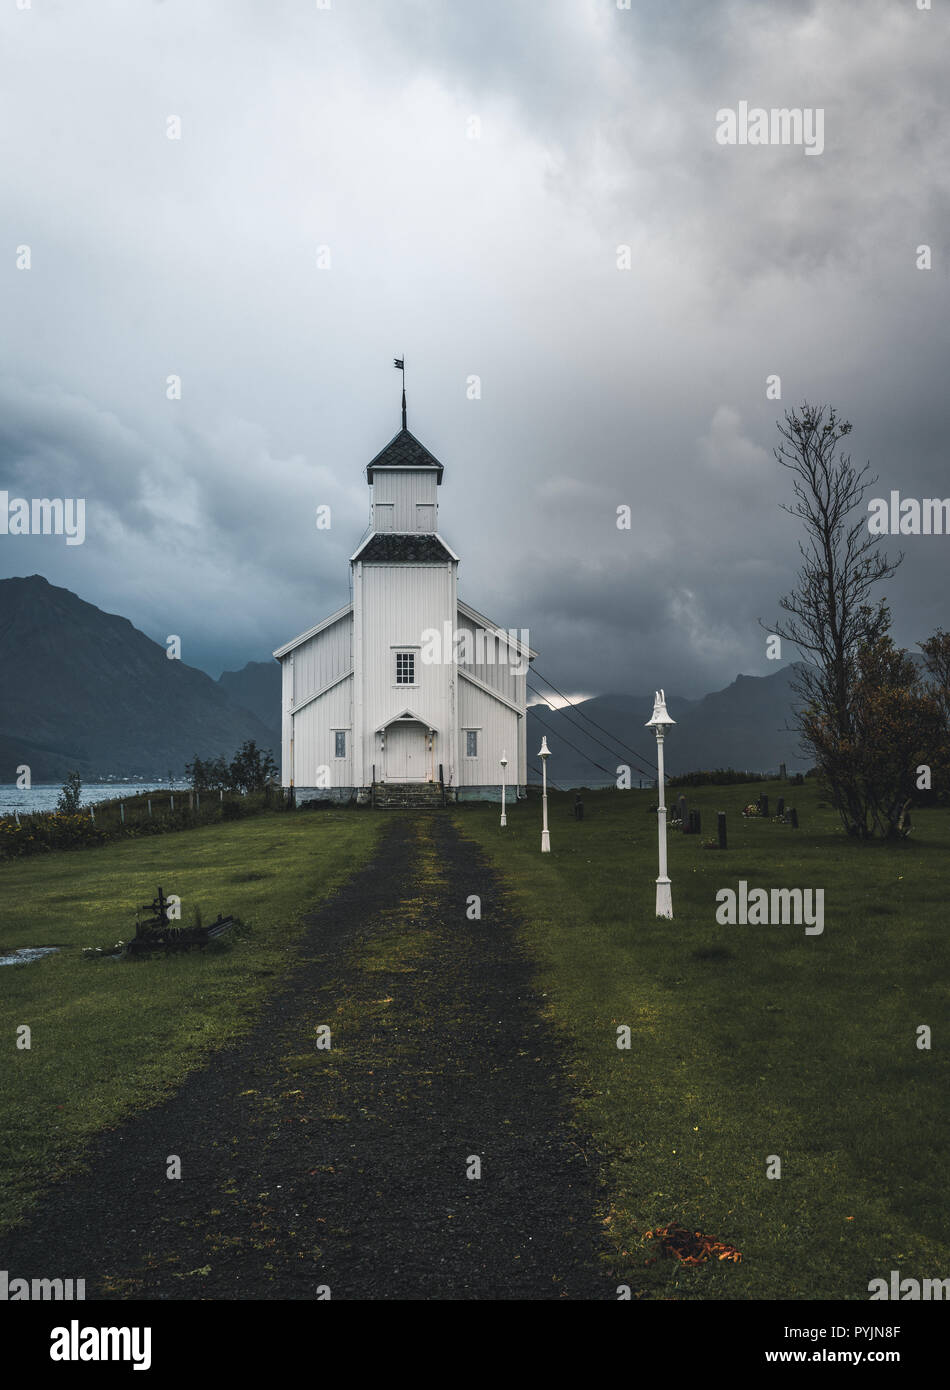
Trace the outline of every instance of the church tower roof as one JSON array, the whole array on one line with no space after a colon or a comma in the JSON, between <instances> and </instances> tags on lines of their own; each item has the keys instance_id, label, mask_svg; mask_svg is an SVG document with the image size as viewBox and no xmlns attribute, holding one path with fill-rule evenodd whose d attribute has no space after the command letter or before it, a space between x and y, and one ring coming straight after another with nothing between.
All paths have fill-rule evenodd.
<instances>
[{"instance_id":1,"label":"church tower roof","mask_svg":"<svg viewBox=\"0 0 950 1390\"><path fill-rule=\"evenodd\" d=\"M375 470L382 469L437 470L436 483L442 484L443 466L407 428L403 427L394 437L373 459L366 467L367 481L372 484Z\"/></svg>"},{"instance_id":2,"label":"church tower roof","mask_svg":"<svg viewBox=\"0 0 950 1390\"><path fill-rule=\"evenodd\" d=\"M374 533L363 542L351 558L351 562L380 563L444 564L448 561L458 561L458 557L437 534L388 533L384 534Z\"/></svg>"}]
</instances>

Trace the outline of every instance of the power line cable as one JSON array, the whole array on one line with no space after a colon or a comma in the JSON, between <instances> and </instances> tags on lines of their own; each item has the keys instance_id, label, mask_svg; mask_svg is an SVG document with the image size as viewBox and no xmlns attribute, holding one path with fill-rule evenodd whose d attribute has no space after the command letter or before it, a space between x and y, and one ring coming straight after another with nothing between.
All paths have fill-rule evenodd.
<instances>
[{"instance_id":1,"label":"power line cable","mask_svg":"<svg viewBox=\"0 0 950 1390\"><path fill-rule=\"evenodd\" d=\"M590 757L569 740L560 732L556 731L537 714L536 707L532 707L535 711L535 716L545 729L551 732L553 736L559 738L587 761L591 762L595 766L610 777L612 782L616 782L616 772L609 769L605 768L594 759Z\"/></svg>"},{"instance_id":2,"label":"power line cable","mask_svg":"<svg viewBox=\"0 0 950 1390\"><path fill-rule=\"evenodd\" d=\"M637 752L614 734L596 721L579 706L565 695L546 677L536 667L532 666L532 671L563 700L575 710L579 715L613 739L618 746L625 749L636 757L643 758L658 772L658 768L648 756Z\"/></svg>"},{"instance_id":3,"label":"power line cable","mask_svg":"<svg viewBox=\"0 0 950 1390\"><path fill-rule=\"evenodd\" d=\"M623 755L617 753L616 749L609 746L592 734L575 720L571 719L566 713L563 708L559 711L554 711L554 707L548 702L540 691L539 691L529 684L528 688L542 700L554 712L560 712L569 722L580 730L587 738L603 747L615 757L619 756L622 762L626 761ZM653 780L653 774L636 762L633 763L637 771L651 781ZM557 733L557 737L565 738L563 733ZM575 747L575 751L581 752L581 750L577 749L574 744L569 746ZM611 775L616 779L616 769ZM595 766L599 766L592 757L590 761L595 762ZM582 753L582 756L588 757L587 754ZM536 709L536 705L532 707ZM600 769L605 771L607 769Z\"/></svg>"},{"instance_id":4,"label":"power line cable","mask_svg":"<svg viewBox=\"0 0 950 1390\"><path fill-rule=\"evenodd\" d=\"M548 775L548 785L558 791L566 791L567 789L561 786ZM542 770L535 761L532 765L539 777L538 786L542 784L543 777Z\"/></svg>"},{"instance_id":5,"label":"power line cable","mask_svg":"<svg viewBox=\"0 0 950 1390\"><path fill-rule=\"evenodd\" d=\"M643 757L647 762L651 762L648 756L638 752L610 730L601 725L588 714L583 708L561 692L553 683L539 671L537 671L538 677L583 718L613 739L620 747L625 749L636 757ZM657 770L656 765L650 764Z\"/></svg>"}]
</instances>

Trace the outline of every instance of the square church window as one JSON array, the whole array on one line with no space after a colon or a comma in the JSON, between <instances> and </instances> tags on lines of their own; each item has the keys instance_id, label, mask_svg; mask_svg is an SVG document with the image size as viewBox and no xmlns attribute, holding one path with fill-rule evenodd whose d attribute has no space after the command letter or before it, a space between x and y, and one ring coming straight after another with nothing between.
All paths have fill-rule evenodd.
<instances>
[{"instance_id":1,"label":"square church window","mask_svg":"<svg viewBox=\"0 0 950 1390\"><path fill-rule=\"evenodd\" d=\"M415 657L414 652L396 652L396 684L402 684L411 685L415 683L414 667Z\"/></svg>"}]
</instances>

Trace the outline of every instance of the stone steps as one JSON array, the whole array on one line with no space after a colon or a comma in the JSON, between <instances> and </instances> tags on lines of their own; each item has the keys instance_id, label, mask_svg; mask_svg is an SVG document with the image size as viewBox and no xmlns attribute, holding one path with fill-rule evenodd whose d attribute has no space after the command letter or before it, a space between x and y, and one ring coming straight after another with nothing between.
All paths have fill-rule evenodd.
<instances>
[{"instance_id":1,"label":"stone steps","mask_svg":"<svg viewBox=\"0 0 950 1390\"><path fill-rule=\"evenodd\" d=\"M378 809L429 809L441 807L442 802L441 789L438 783L377 783L375 791L375 804Z\"/></svg>"}]
</instances>

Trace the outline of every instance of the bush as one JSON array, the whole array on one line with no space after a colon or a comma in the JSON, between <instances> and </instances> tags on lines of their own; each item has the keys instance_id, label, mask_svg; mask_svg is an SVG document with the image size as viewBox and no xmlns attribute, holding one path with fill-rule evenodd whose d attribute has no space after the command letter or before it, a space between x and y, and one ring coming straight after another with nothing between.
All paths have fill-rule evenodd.
<instances>
[{"instance_id":1,"label":"bush","mask_svg":"<svg viewBox=\"0 0 950 1390\"><path fill-rule=\"evenodd\" d=\"M87 813L50 812L22 818L19 822L11 816L0 819L0 857L16 857L74 847L104 844L111 837L106 831L97 827Z\"/></svg>"},{"instance_id":2,"label":"bush","mask_svg":"<svg viewBox=\"0 0 950 1390\"><path fill-rule=\"evenodd\" d=\"M666 786L671 787L683 786L694 787L704 785L732 785L742 783L752 783L773 780L770 774L737 771L731 768L725 769L720 768L712 770L699 770L666 778Z\"/></svg>"},{"instance_id":3,"label":"bush","mask_svg":"<svg viewBox=\"0 0 950 1390\"><path fill-rule=\"evenodd\" d=\"M151 817L147 816L145 795L125 800L126 822L121 821L118 802L107 802L71 813L59 811L21 816L19 820L12 816L0 817L0 859L18 857L57 850L98 846L110 841L162 834L259 814L267 808L266 797L261 795L220 803L216 800L198 810L178 804L175 809L155 807Z\"/></svg>"},{"instance_id":4,"label":"bush","mask_svg":"<svg viewBox=\"0 0 950 1390\"><path fill-rule=\"evenodd\" d=\"M72 771L67 776L61 790L57 805L57 812L71 814L77 812L80 806L81 792L81 779L79 771Z\"/></svg>"},{"instance_id":5,"label":"bush","mask_svg":"<svg viewBox=\"0 0 950 1390\"><path fill-rule=\"evenodd\" d=\"M266 793L261 793L253 796L246 796L240 799L232 799L224 801L220 807L221 819L225 821L233 821L257 814L265 810L270 809Z\"/></svg>"}]
</instances>

